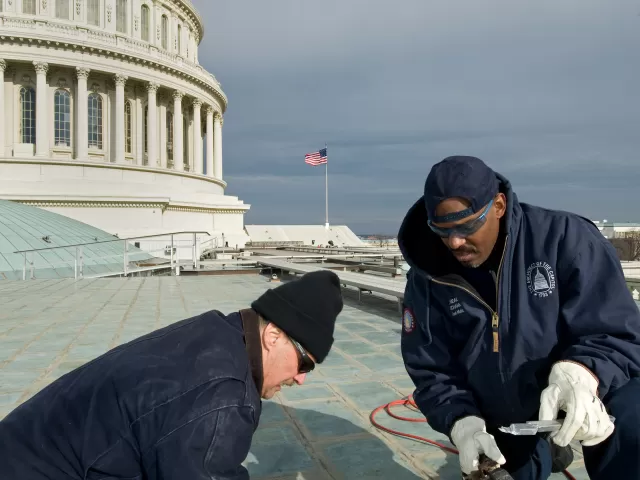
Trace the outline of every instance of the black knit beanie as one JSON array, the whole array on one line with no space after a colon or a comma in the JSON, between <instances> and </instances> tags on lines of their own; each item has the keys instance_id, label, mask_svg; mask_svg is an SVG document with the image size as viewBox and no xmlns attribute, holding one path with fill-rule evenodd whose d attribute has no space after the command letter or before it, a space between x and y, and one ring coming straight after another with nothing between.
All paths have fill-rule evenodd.
<instances>
[{"instance_id":1,"label":"black knit beanie","mask_svg":"<svg viewBox=\"0 0 640 480\"><path fill-rule=\"evenodd\" d=\"M281 285L276 288L268 290L251 304L252 308L266 320L273 323L280 328L289 336L299 343L321 363L330 351L334 340L333 336L336 319L343 307L343 303L339 277L331 270L320 270L305 274L298 279Z\"/></svg>"}]
</instances>

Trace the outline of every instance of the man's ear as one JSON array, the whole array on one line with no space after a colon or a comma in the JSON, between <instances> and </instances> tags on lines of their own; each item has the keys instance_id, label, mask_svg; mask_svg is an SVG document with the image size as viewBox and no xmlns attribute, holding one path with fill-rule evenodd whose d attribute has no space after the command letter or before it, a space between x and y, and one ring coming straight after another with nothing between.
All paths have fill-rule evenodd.
<instances>
[{"instance_id":1,"label":"man's ear","mask_svg":"<svg viewBox=\"0 0 640 480\"><path fill-rule=\"evenodd\" d=\"M267 351L271 351L276 345L278 340L283 334L282 330L281 330L271 322L264 327L261 337L262 339L263 348Z\"/></svg>"},{"instance_id":2,"label":"man's ear","mask_svg":"<svg viewBox=\"0 0 640 480\"><path fill-rule=\"evenodd\" d=\"M499 219L503 217L506 211L506 196L502 193L498 193L496 197L494 202L496 213L496 217Z\"/></svg>"}]
</instances>

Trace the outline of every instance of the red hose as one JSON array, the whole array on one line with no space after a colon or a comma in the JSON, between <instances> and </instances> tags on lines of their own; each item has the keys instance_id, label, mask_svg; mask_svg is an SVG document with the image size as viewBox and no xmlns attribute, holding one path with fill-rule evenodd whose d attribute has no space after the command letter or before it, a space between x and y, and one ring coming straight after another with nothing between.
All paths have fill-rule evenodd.
<instances>
[{"instance_id":1,"label":"red hose","mask_svg":"<svg viewBox=\"0 0 640 480\"><path fill-rule=\"evenodd\" d=\"M385 427L378 423L375 419L376 415L383 410L391 417L398 420L418 423L427 421L425 417L415 418L402 416L391 412L391 407L402 406L415 411L419 411L411 395L402 399L393 401L375 408L370 415L370 421L373 426L390 434L418 441L432 445L451 453L458 454L457 450L430 439L416 435L405 433ZM577 480L567 470L563 471L566 478L570 480Z\"/></svg>"}]
</instances>

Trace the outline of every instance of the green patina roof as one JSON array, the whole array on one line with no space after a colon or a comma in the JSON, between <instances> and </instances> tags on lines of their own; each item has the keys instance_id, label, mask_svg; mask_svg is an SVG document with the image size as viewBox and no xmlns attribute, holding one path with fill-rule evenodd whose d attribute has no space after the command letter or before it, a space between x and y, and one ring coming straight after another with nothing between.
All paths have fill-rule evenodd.
<instances>
[{"instance_id":1,"label":"green patina roof","mask_svg":"<svg viewBox=\"0 0 640 480\"><path fill-rule=\"evenodd\" d=\"M25 250L71 245L109 240L119 240L115 236L86 224L46 210L10 201L0 200L0 279L22 279L24 256L13 252ZM123 267L123 258L124 244L122 240L116 242L90 244L82 247L84 270L84 275L93 275L121 271ZM36 278L73 278L76 253L76 247L59 249L49 250L27 254L29 261L33 257L35 274ZM130 261L149 260L152 256L136 248L130 243L128 249L128 257Z\"/></svg>"}]
</instances>

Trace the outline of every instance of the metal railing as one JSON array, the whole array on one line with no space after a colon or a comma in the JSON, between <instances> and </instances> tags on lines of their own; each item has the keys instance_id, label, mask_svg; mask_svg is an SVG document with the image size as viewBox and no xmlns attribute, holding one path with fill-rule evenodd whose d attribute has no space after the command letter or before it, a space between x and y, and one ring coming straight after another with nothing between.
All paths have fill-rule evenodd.
<instances>
[{"instance_id":1,"label":"metal railing","mask_svg":"<svg viewBox=\"0 0 640 480\"><path fill-rule=\"evenodd\" d=\"M207 231L179 231L125 238L116 238L82 243L22 250L12 252L23 256L22 280L35 279L37 271L45 271L54 270L56 279L61 277L59 270L68 271L73 263L73 278L77 279L113 276L126 276L159 270L169 269L170 274L180 275L180 259L186 256L195 269L199 268L199 235L210 237ZM135 240L141 240L147 243L146 248L142 248L141 242L131 245ZM36 264L37 259L45 265L40 269ZM113 245L118 243L124 244L119 248ZM188 240L180 239L184 236L189 236ZM94 272L87 275L88 270ZM189 255L184 255L188 249ZM168 258L168 262L162 262Z\"/></svg>"}]
</instances>

